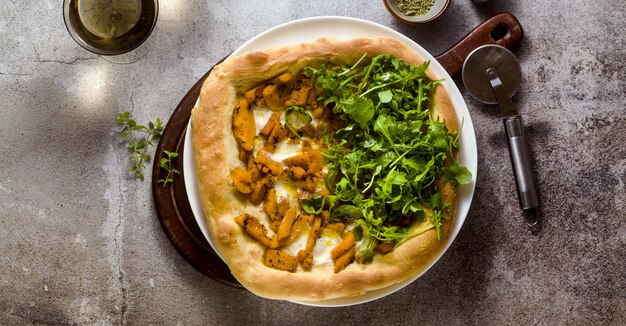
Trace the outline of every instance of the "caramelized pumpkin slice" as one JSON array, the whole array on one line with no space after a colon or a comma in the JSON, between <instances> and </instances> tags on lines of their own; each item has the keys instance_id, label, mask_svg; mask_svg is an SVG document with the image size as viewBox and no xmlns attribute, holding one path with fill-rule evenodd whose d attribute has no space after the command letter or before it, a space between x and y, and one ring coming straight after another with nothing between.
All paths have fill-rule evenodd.
<instances>
[{"instance_id":1,"label":"caramelized pumpkin slice","mask_svg":"<svg viewBox=\"0 0 626 326\"><path fill-rule=\"evenodd\" d=\"M280 113L278 112L274 112L264 127L261 129L260 134L266 137L269 137L276 125L280 123Z\"/></svg>"},{"instance_id":2,"label":"caramelized pumpkin slice","mask_svg":"<svg viewBox=\"0 0 626 326\"><path fill-rule=\"evenodd\" d=\"M297 257L288 254L279 250L273 249L266 249L263 259L263 262L266 266L274 268L279 270L291 272L295 272L298 265L298 261Z\"/></svg>"},{"instance_id":3,"label":"caramelized pumpkin slice","mask_svg":"<svg viewBox=\"0 0 626 326\"><path fill-rule=\"evenodd\" d=\"M235 222L242 227L247 234L267 248L271 248L272 244L272 240L267 236L267 232L264 226L259 222L252 216L248 214L244 214L235 218Z\"/></svg>"},{"instance_id":4,"label":"caramelized pumpkin slice","mask_svg":"<svg viewBox=\"0 0 626 326\"><path fill-rule=\"evenodd\" d=\"M254 184L251 194L251 200L253 204L257 205L264 201L266 195L269 190L273 188L274 184L274 178L270 175L266 175Z\"/></svg>"},{"instance_id":5,"label":"caramelized pumpkin slice","mask_svg":"<svg viewBox=\"0 0 626 326\"><path fill-rule=\"evenodd\" d=\"M248 151L252 150L254 146L254 142L256 131L256 127L253 113L246 99L242 98L235 109L232 123L234 136L242 148Z\"/></svg>"},{"instance_id":6,"label":"caramelized pumpkin slice","mask_svg":"<svg viewBox=\"0 0 626 326\"><path fill-rule=\"evenodd\" d=\"M290 202L288 198L282 196L278 198L278 196L277 195L278 201L278 209L282 217L283 216L284 216L289 208L290 208Z\"/></svg>"},{"instance_id":7,"label":"caramelized pumpkin slice","mask_svg":"<svg viewBox=\"0 0 626 326\"><path fill-rule=\"evenodd\" d=\"M281 224L280 224L276 235L276 239L279 244L282 244L291 235L292 227L296 219L297 215L297 206L293 206L288 209L283 218Z\"/></svg>"},{"instance_id":8,"label":"caramelized pumpkin slice","mask_svg":"<svg viewBox=\"0 0 626 326\"><path fill-rule=\"evenodd\" d=\"M319 217L315 217L310 231L308 239L307 238L306 250L312 253L315 246L315 245L321 226L322 219Z\"/></svg>"},{"instance_id":9,"label":"caramelized pumpkin slice","mask_svg":"<svg viewBox=\"0 0 626 326\"><path fill-rule=\"evenodd\" d=\"M292 74L288 72L286 72L280 75L276 78L277 83L282 84L284 84L288 82L292 79Z\"/></svg>"},{"instance_id":10,"label":"caramelized pumpkin slice","mask_svg":"<svg viewBox=\"0 0 626 326\"><path fill-rule=\"evenodd\" d=\"M257 93L259 86L258 86L251 89L245 93L244 98L250 103L254 102L256 100L258 92Z\"/></svg>"},{"instance_id":11,"label":"caramelized pumpkin slice","mask_svg":"<svg viewBox=\"0 0 626 326\"><path fill-rule=\"evenodd\" d=\"M291 96L289 100L287 100L286 104L290 105L305 106L307 103L310 91L311 91L311 86L309 86L304 84L299 87L299 88L292 90L290 96Z\"/></svg>"},{"instance_id":12,"label":"caramelized pumpkin slice","mask_svg":"<svg viewBox=\"0 0 626 326\"><path fill-rule=\"evenodd\" d=\"M305 228L308 223L308 216L305 215L307 214L298 214L298 216L293 224L290 237L285 241L285 243L289 243L297 238Z\"/></svg>"},{"instance_id":13,"label":"caramelized pumpkin slice","mask_svg":"<svg viewBox=\"0 0 626 326\"><path fill-rule=\"evenodd\" d=\"M334 263L334 272L337 273L344 269L351 263L355 260L354 259L356 251L356 247L353 246L345 253L337 258Z\"/></svg>"},{"instance_id":14,"label":"caramelized pumpkin slice","mask_svg":"<svg viewBox=\"0 0 626 326\"><path fill-rule=\"evenodd\" d=\"M248 156L247 164L246 168L251 177L252 181L255 182L259 181L264 175L263 174L257 167L254 156L252 154Z\"/></svg>"},{"instance_id":15,"label":"caramelized pumpkin slice","mask_svg":"<svg viewBox=\"0 0 626 326\"><path fill-rule=\"evenodd\" d=\"M330 257L334 260L335 273L338 273L343 270L354 261L354 256L356 253L356 243L354 239L354 233L348 232L343 238L340 243L333 248L330 253Z\"/></svg>"},{"instance_id":16,"label":"caramelized pumpkin slice","mask_svg":"<svg viewBox=\"0 0 626 326\"><path fill-rule=\"evenodd\" d=\"M265 199L264 205L264 209L265 211L268 215L271 221L277 221L275 220L281 221L282 217L278 208L278 203L275 189L273 188L269 190Z\"/></svg>"},{"instance_id":17,"label":"caramelized pumpkin slice","mask_svg":"<svg viewBox=\"0 0 626 326\"><path fill-rule=\"evenodd\" d=\"M266 173L268 172L273 175L278 176L282 174L284 170L283 166L279 163L274 161L268 157L266 153L261 150L257 155L255 159L256 163L262 166L261 171Z\"/></svg>"},{"instance_id":18,"label":"caramelized pumpkin slice","mask_svg":"<svg viewBox=\"0 0 626 326\"><path fill-rule=\"evenodd\" d=\"M303 249L300 249L297 254L297 258L301 265L304 270L307 271L311 269L313 264L313 254Z\"/></svg>"},{"instance_id":19,"label":"caramelized pumpkin slice","mask_svg":"<svg viewBox=\"0 0 626 326\"><path fill-rule=\"evenodd\" d=\"M340 222L331 222L333 223L328 223L323 227L326 229L328 229L336 232L340 234L345 230L346 226L344 223Z\"/></svg>"},{"instance_id":20,"label":"caramelized pumpkin slice","mask_svg":"<svg viewBox=\"0 0 626 326\"><path fill-rule=\"evenodd\" d=\"M244 194L248 194L252 192L252 178L249 172L242 168L236 168L231 171L231 176L233 180L234 186L239 192Z\"/></svg>"},{"instance_id":21,"label":"caramelized pumpkin slice","mask_svg":"<svg viewBox=\"0 0 626 326\"><path fill-rule=\"evenodd\" d=\"M314 118L320 118L323 116L324 112L324 106L321 104L319 104L311 110L311 113Z\"/></svg>"},{"instance_id":22,"label":"caramelized pumpkin slice","mask_svg":"<svg viewBox=\"0 0 626 326\"><path fill-rule=\"evenodd\" d=\"M304 154L300 154L289 157L283 160L283 161L288 167L297 166L305 170L307 170L311 161L311 159L308 153L302 153Z\"/></svg>"},{"instance_id":23,"label":"caramelized pumpkin slice","mask_svg":"<svg viewBox=\"0 0 626 326\"><path fill-rule=\"evenodd\" d=\"M285 127L280 123L276 123L269 136L268 137L266 144L263 149L270 152L274 152L275 148L275 144L279 142L287 136L287 131Z\"/></svg>"},{"instance_id":24,"label":"caramelized pumpkin slice","mask_svg":"<svg viewBox=\"0 0 626 326\"><path fill-rule=\"evenodd\" d=\"M298 188L303 190L309 193L315 193L316 188L318 183L316 178L311 176L307 176L304 180L295 181Z\"/></svg>"},{"instance_id":25,"label":"caramelized pumpkin slice","mask_svg":"<svg viewBox=\"0 0 626 326\"><path fill-rule=\"evenodd\" d=\"M286 106L277 86L275 85L267 85L263 90L263 96L265 103L270 110L274 111L278 111L285 110Z\"/></svg>"},{"instance_id":26,"label":"caramelized pumpkin slice","mask_svg":"<svg viewBox=\"0 0 626 326\"><path fill-rule=\"evenodd\" d=\"M320 231L322 221L320 217L315 217L309 235L307 239L307 243L305 249L298 251L298 259L301 265L304 270L309 270L312 268L313 260L313 252L318 235Z\"/></svg>"},{"instance_id":27,"label":"caramelized pumpkin slice","mask_svg":"<svg viewBox=\"0 0 626 326\"><path fill-rule=\"evenodd\" d=\"M321 174L324 167L324 159L322 155L318 151L308 147L304 149L306 153L309 157L309 162L307 169L307 173L321 178Z\"/></svg>"},{"instance_id":28,"label":"caramelized pumpkin slice","mask_svg":"<svg viewBox=\"0 0 626 326\"><path fill-rule=\"evenodd\" d=\"M293 166L284 171L288 177L294 181L296 181L301 180L305 178L307 174L306 170L298 166Z\"/></svg>"},{"instance_id":29,"label":"caramelized pumpkin slice","mask_svg":"<svg viewBox=\"0 0 626 326\"><path fill-rule=\"evenodd\" d=\"M339 257L350 251L351 248L355 247L355 240L353 232L348 232L343 238L341 242L331 250L331 257L333 261L337 260Z\"/></svg>"}]
</instances>

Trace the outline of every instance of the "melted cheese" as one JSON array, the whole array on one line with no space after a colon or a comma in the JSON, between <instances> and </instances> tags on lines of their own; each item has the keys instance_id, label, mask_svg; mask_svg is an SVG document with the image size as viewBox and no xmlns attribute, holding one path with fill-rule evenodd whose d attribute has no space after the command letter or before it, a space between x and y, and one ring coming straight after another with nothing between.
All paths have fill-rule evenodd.
<instances>
[{"instance_id":1,"label":"melted cheese","mask_svg":"<svg viewBox=\"0 0 626 326\"><path fill-rule=\"evenodd\" d=\"M252 106L252 111L253 111L256 129L256 135L259 135L261 129L263 129L268 122L273 112L270 110L264 108L260 108L256 106Z\"/></svg>"},{"instance_id":2,"label":"melted cheese","mask_svg":"<svg viewBox=\"0 0 626 326\"><path fill-rule=\"evenodd\" d=\"M298 202L297 195L297 188L293 184L286 182L282 180L278 180L275 184L275 189L277 198L280 200L281 197L287 198L289 200L290 204L294 205Z\"/></svg>"},{"instance_id":3,"label":"melted cheese","mask_svg":"<svg viewBox=\"0 0 626 326\"><path fill-rule=\"evenodd\" d=\"M265 142L265 138L262 136L257 135L255 139L253 150L254 153L258 153L264 146Z\"/></svg>"},{"instance_id":4,"label":"melted cheese","mask_svg":"<svg viewBox=\"0 0 626 326\"><path fill-rule=\"evenodd\" d=\"M302 147L301 142L295 143L291 142L285 139L276 144L276 147L274 153L267 153L268 156L273 160L277 162L281 162L285 159L291 157L295 155L300 154Z\"/></svg>"},{"instance_id":5,"label":"melted cheese","mask_svg":"<svg viewBox=\"0 0 626 326\"><path fill-rule=\"evenodd\" d=\"M296 239L283 249L285 252L291 255L296 256L297 256L298 251L306 248L306 244L308 239L309 231L309 229L304 229L301 233Z\"/></svg>"},{"instance_id":6,"label":"melted cheese","mask_svg":"<svg viewBox=\"0 0 626 326\"><path fill-rule=\"evenodd\" d=\"M323 235L317 239L314 249L313 256L313 266L322 266L333 265L331 254L332 249L341 242L342 238L338 236L330 237Z\"/></svg>"}]
</instances>

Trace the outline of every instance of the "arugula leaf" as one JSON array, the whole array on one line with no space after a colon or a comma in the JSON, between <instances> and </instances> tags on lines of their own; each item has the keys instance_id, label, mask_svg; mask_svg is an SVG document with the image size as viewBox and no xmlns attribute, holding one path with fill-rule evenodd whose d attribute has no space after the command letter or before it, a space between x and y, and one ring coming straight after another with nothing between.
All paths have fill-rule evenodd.
<instances>
[{"instance_id":1,"label":"arugula leaf","mask_svg":"<svg viewBox=\"0 0 626 326\"><path fill-rule=\"evenodd\" d=\"M306 198L301 200L301 204L304 211L309 214L314 214L316 215L321 213L324 207L324 206L326 199L325 197L315 194L310 197L311 198Z\"/></svg>"},{"instance_id":2,"label":"arugula leaf","mask_svg":"<svg viewBox=\"0 0 626 326\"><path fill-rule=\"evenodd\" d=\"M393 94L391 90L388 89L383 91L378 92L378 96L382 104L383 103L388 103L392 100L393 96Z\"/></svg>"},{"instance_id":3,"label":"arugula leaf","mask_svg":"<svg viewBox=\"0 0 626 326\"><path fill-rule=\"evenodd\" d=\"M376 120L374 124L374 131L382 134L389 143L396 153L398 153L395 147L395 143L393 140L389 131L389 127L396 121L393 118L383 114L380 114Z\"/></svg>"},{"instance_id":4,"label":"arugula leaf","mask_svg":"<svg viewBox=\"0 0 626 326\"><path fill-rule=\"evenodd\" d=\"M302 107L298 106L291 106L285 110L285 122L286 126L294 132L302 128L308 124L312 122L312 118L310 114Z\"/></svg>"},{"instance_id":5,"label":"arugula leaf","mask_svg":"<svg viewBox=\"0 0 626 326\"><path fill-rule=\"evenodd\" d=\"M471 172L465 167L454 163L449 166L444 168L444 172L448 177L456 182L456 184L468 184L471 182L472 178Z\"/></svg>"},{"instance_id":6,"label":"arugula leaf","mask_svg":"<svg viewBox=\"0 0 626 326\"><path fill-rule=\"evenodd\" d=\"M352 205L344 204L334 209L331 214L330 218L333 220L340 220L344 221L355 220L359 219L363 217L362 211L358 208Z\"/></svg>"},{"instance_id":7,"label":"arugula leaf","mask_svg":"<svg viewBox=\"0 0 626 326\"><path fill-rule=\"evenodd\" d=\"M437 210L433 211L433 217L432 217L436 232L437 238L439 241L441 237L441 225L442 213L440 210Z\"/></svg>"},{"instance_id":8,"label":"arugula leaf","mask_svg":"<svg viewBox=\"0 0 626 326\"><path fill-rule=\"evenodd\" d=\"M375 111L373 102L369 99L361 99L353 106L349 113L350 117L360 125L364 130L366 127L368 122L373 118Z\"/></svg>"}]
</instances>

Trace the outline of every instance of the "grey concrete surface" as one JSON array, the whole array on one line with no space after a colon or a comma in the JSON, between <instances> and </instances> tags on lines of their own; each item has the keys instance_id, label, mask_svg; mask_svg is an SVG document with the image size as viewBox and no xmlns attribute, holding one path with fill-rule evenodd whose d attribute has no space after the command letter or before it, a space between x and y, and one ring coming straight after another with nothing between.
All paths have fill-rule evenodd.
<instances>
[{"instance_id":1,"label":"grey concrete surface","mask_svg":"<svg viewBox=\"0 0 626 326\"><path fill-rule=\"evenodd\" d=\"M466 0L453 1L448 11L435 22L414 28L393 20L380 1L237 1L161 0L159 20L154 34L142 48L147 54L132 64L116 64L83 50L70 37L64 26L61 1L0 1L0 324L191 325L299 324L462 325L623 325L626 319L626 96L626 43L624 39L626 3L622 1L514 1L496 0L483 7ZM324 309L262 299L245 291L230 288L201 275L180 257L163 233L154 211L149 181L142 182L128 177L128 151L115 135L114 116L130 109L141 123L157 117L167 119L189 87L217 61L251 37L278 24L300 18L323 15L341 15L367 19L406 33L433 54L442 52L491 14L508 10L518 17L527 33L521 47L515 51L521 61L524 81L514 100L526 120L542 206L543 228L532 235L522 222L503 131L496 108L475 102L456 79L471 111L479 148L479 173L472 208L459 235L445 256L417 282L394 294L377 301L353 307Z\"/></svg>"}]
</instances>

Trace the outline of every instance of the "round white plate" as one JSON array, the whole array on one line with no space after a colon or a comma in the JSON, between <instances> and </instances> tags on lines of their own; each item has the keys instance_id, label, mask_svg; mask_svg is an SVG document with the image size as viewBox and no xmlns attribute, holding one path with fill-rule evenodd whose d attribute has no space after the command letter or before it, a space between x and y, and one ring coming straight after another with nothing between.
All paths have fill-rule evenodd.
<instances>
[{"instance_id":1,"label":"round white plate","mask_svg":"<svg viewBox=\"0 0 626 326\"><path fill-rule=\"evenodd\" d=\"M285 45L308 42L324 37L343 39L380 36L395 39L403 43L413 50L426 60L430 60L430 68L436 76L445 79L442 83L448 92L454 105L458 120L464 122L460 133L461 149L459 163L467 167L473 176L472 183L458 187L457 211L451 235L443 251L423 270L412 278L400 283L355 297L335 299L316 302L294 301L300 304L318 306L345 306L368 302L390 294L406 286L426 272L444 253L455 238L463 224L471 204L474 191L477 173L477 152L476 139L472 122L468 109L458 89L446 71L427 51L407 37L387 27L371 22L354 18L340 17L314 17L294 21L280 25L260 34L245 43L230 55L237 55L251 51L256 51ZM184 177L187 192L193 213L204 235L211 246L215 248L205 224L205 218L198 193L193 152L191 144L191 126L189 123L185 137L183 161Z\"/></svg>"}]
</instances>

